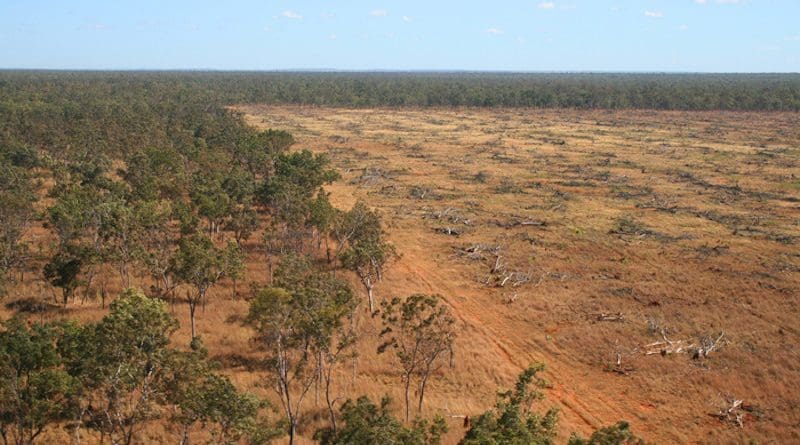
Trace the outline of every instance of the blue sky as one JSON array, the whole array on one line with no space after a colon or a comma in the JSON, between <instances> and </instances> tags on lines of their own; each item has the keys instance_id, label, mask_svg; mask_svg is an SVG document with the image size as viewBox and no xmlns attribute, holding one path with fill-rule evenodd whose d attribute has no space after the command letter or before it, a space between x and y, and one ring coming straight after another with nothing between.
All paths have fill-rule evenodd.
<instances>
[{"instance_id":1,"label":"blue sky","mask_svg":"<svg viewBox=\"0 0 800 445\"><path fill-rule=\"evenodd\" d=\"M601 0L469 1L419 0L349 1L249 0L147 0L133 1L111 0L0 0L0 68L107 69L209 69L232 70L328 69L567 71L687 71L720 72L800 72L800 0Z\"/></svg>"}]
</instances>

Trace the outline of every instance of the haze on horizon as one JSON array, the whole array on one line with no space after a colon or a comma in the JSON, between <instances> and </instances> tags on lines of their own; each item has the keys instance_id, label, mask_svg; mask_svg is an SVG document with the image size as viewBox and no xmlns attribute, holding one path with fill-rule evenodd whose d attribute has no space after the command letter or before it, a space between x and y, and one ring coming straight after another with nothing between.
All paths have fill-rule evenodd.
<instances>
[{"instance_id":1,"label":"haze on horizon","mask_svg":"<svg viewBox=\"0 0 800 445\"><path fill-rule=\"evenodd\" d=\"M321 1L257 0L213 1L158 1L124 2L31 0L0 2L0 69L71 69L356 70L573 71L744 72L800 72L800 2L793 0L629 0L515 1L475 4L447 1L353 1L341 6Z\"/></svg>"}]
</instances>

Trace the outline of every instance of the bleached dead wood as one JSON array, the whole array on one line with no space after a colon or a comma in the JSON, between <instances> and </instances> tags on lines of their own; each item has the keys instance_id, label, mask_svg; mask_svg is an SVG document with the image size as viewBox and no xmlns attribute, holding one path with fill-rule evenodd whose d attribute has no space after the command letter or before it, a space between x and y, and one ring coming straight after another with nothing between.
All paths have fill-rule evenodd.
<instances>
[{"instance_id":1,"label":"bleached dead wood","mask_svg":"<svg viewBox=\"0 0 800 445\"><path fill-rule=\"evenodd\" d=\"M499 255L500 247L499 245L480 244L475 244L465 247L456 248L458 254L466 257L473 260L481 260L485 259L484 253L495 256Z\"/></svg>"},{"instance_id":2,"label":"bleached dead wood","mask_svg":"<svg viewBox=\"0 0 800 445\"><path fill-rule=\"evenodd\" d=\"M457 237L461 235L461 231L459 229L447 226L445 227L441 227L436 229L437 232L440 233L451 236L455 236Z\"/></svg>"},{"instance_id":3,"label":"bleached dead wood","mask_svg":"<svg viewBox=\"0 0 800 445\"><path fill-rule=\"evenodd\" d=\"M614 313L606 313L602 312L600 313L592 314L591 317L598 321L622 322L625 321L624 315L620 312Z\"/></svg>"},{"instance_id":4,"label":"bleached dead wood","mask_svg":"<svg viewBox=\"0 0 800 445\"><path fill-rule=\"evenodd\" d=\"M663 341L654 342L643 346L645 356L658 354L663 355L687 353L694 359L703 359L707 358L709 354L720 347L720 343L724 336L724 331L714 340L708 337L703 338L699 342L691 342L687 340L672 340L668 339L663 329L661 333Z\"/></svg>"},{"instance_id":5,"label":"bleached dead wood","mask_svg":"<svg viewBox=\"0 0 800 445\"><path fill-rule=\"evenodd\" d=\"M745 427L743 422L745 413L744 410L743 400L733 398L728 401L729 406L720 410L717 416L721 421L730 423L741 428Z\"/></svg>"},{"instance_id":6,"label":"bleached dead wood","mask_svg":"<svg viewBox=\"0 0 800 445\"><path fill-rule=\"evenodd\" d=\"M544 227L548 224L544 221L530 220L523 220L515 219L508 221L494 221L495 225L502 228L511 228L521 226L525 226Z\"/></svg>"}]
</instances>

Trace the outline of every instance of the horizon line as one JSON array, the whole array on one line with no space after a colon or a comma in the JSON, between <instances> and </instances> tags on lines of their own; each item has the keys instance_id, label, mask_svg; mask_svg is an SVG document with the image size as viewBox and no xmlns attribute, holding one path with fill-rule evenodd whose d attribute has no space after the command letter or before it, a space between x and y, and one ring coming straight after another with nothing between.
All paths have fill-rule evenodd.
<instances>
[{"instance_id":1,"label":"horizon line","mask_svg":"<svg viewBox=\"0 0 800 445\"><path fill-rule=\"evenodd\" d=\"M401 73L460 74L678 74L701 75L709 74L724 75L799 75L800 71L693 71L649 70L491 70L469 69L384 69L380 68L370 69L306 68L250 69L187 68L58 68L0 67L0 72L92 72L127 73L244 73L349 73L358 74Z\"/></svg>"}]
</instances>

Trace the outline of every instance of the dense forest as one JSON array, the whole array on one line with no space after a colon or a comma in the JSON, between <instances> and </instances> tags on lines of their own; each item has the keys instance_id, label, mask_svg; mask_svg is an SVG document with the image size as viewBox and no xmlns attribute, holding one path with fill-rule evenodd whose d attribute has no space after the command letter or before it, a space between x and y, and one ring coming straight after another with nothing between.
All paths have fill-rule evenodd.
<instances>
[{"instance_id":1,"label":"dense forest","mask_svg":"<svg viewBox=\"0 0 800 445\"><path fill-rule=\"evenodd\" d=\"M776 74L548 73L391 72L379 73L317 72L88 72L0 71L0 98L19 97L52 102L69 98L75 100L84 94L91 96L99 94L128 99L130 94L150 94L153 99L167 91L187 99L195 98L220 103L283 103L363 107L386 106L437 106L640 109L800 111L800 74Z\"/></svg>"},{"instance_id":2,"label":"dense forest","mask_svg":"<svg viewBox=\"0 0 800 445\"><path fill-rule=\"evenodd\" d=\"M77 443L90 437L131 444L148 424L170 424L184 444L196 433L215 443L263 443L288 433L291 442L304 411L303 398L315 385L330 388L333 368L349 357L358 338L356 307L367 307L383 324L379 353L394 354L405 390L405 421L395 418L389 400L327 400L329 424L314 436L323 443L438 443L445 428L441 419L410 418L411 407L423 407L426 382L451 354L455 330L453 317L437 295L412 295L376 303L371 291L398 252L387 240L381 217L362 202L347 210L333 208L323 187L340 177L325 155L293 149L293 135L280 130L256 131L225 106L248 102L362 106L498 106L800 110L800 75L608 75L237 73L94 73L0 72L0 289L8 307L18 313L0 327L0 435L5 443L31 444L48 431L60 428ZM222 281L233 282L233 294L249 299L249 310L241 322L250 329L276 394L271 404L239 390L212 361L195 327L197 307L214 306L209 290ZM553 443L558 412L530 410L545 382L536 376L543 366L535 365L523 372L513 390L500 394L496 406L471 422L463 444L505 443ZM110 308L101 320L78 322L58 317L58 309L89 300ZM626 423L621 422L584 439L573 437L570 443L636 443ZM190 313L192 341L176 347L170 339L179 326L167 307L179 299ZM251 282L242 274L245 254L259 254L269 266L269 277ZM21 294L34 279L47 284L53 293ZM45 248L32 249L29 234L35 228L49 241ZM365 302L342 276L347 272L365 287ZM52 317L31 316L50 311Z\"/></svg>"}]
</instances>

